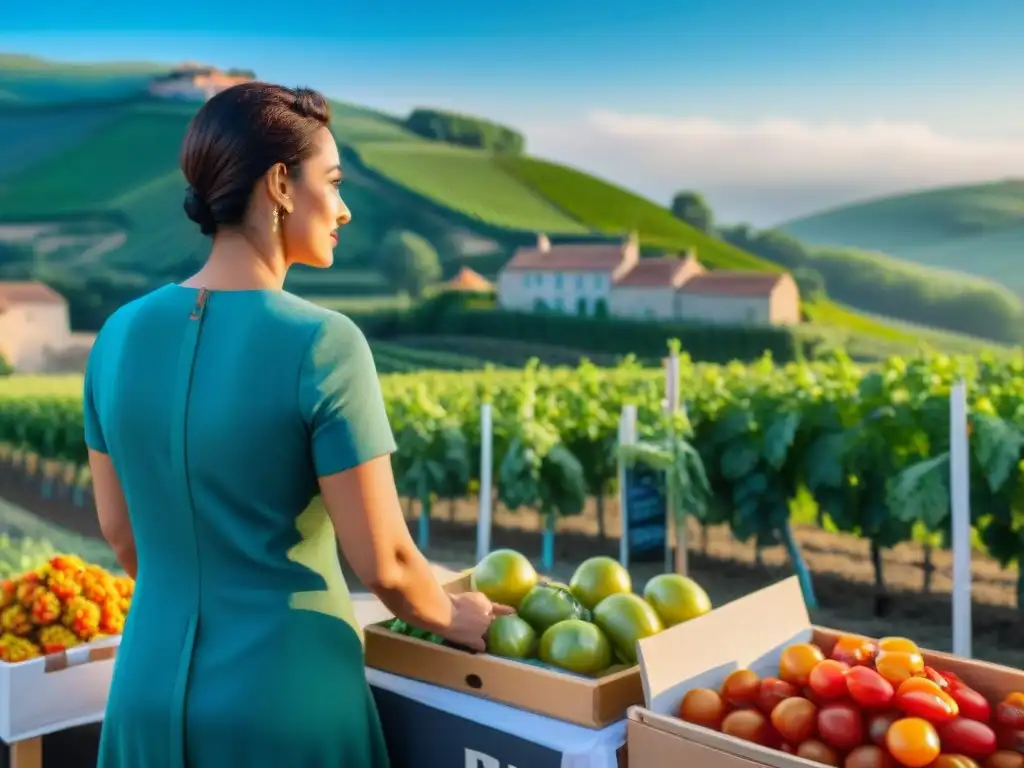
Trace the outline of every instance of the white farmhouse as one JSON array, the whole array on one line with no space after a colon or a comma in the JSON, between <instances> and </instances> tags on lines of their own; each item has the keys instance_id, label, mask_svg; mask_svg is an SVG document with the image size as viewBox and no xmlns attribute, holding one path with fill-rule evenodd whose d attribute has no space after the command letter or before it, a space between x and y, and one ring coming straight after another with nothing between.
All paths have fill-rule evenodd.
<instances>
[{"instance_id":1,"label":"white farmhouse","mask_svg":"<svg viewBox=\"0 0 1024 768\"><path fill-rule=\"evenodd\" d=\"M498 275L499 306L514 311L547 310L581 315L606 314L621 317L742 325L791 325L800 323L800 297L795 281L786 273L723 270L707 271L691 250L683 258L667 257L640 259L638 240L635 233L622 243L562 244L552 245L546 236L540 234L536 247L519 249Z\"/></svg>"},{"instance_id":2,"label":"white farmhouse","mask_svg":"<svg viewBox=\"0 0 1024 768\"><path fill-rule=\"evenodd\" d=\"M634 266L639 259L639 243L635 233L621 243L581 243L552 245L546 235L540 234L535 248L520 248L499 272L497 282L500 307L515 311L551 310L574 314L608 314L612 284Z\"/></svg>"},{"instance_id":3,"label":"white farmhouse","mask_svg":"<svg viewBox=\"0 0 1024 768\"><path fill-rule=\"evenodd\" d=\"M17 372L40 373L50 369L52 356L65 352L80 342L71 332L67 302L62 296L41 282L0 282L0 354Z\"/></svg>"}]
</instances>

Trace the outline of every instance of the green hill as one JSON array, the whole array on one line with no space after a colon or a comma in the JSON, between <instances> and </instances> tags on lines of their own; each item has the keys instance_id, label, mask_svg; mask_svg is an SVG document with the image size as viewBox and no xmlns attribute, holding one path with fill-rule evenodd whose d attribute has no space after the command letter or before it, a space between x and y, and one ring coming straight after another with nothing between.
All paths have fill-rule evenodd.
<instances>
[{"instance_id":1,"label":"green hill","mask_svg":"<svg viewBox=\"0 0 1024 768\"><path fill-rule=\"evenodd\" d=\"M185 183L177 167L180 142L197 105L151 99L142 87L157 65L91 66L53 65L24 57L0 57L0 222L7 229L39 230L31 259L4 265L0 240L0 277L39 275L87 297L103 279L120 287L108 299L117 302L129 293L182 275L200 261L209 244L180 211ZM380 297L390 291L376 268L377 249L388 231L397 226L421 232L439 249L448 275L466 263L491 276L515 248L543 231L556 236L618 236L636 229L647 252L679 252L691 248L712 268L776 270L785 267L694 229L654 202L578 170L536 158L505 155L423 139L406 129L399 118L353 104L334 101L332 129L344 154L347 178L342 192L355 217L343 231L336 268L329 271L296 270L288 286L304 294L324 297ZM878 319L819 300L807 306L815 327L835 329L834 338L863 339L865 345L913 345L915 336Z\"/></svg>"},{"instance_id":2,"label":"green hill","mask_svg":"<svg viewBox=\"0 0 1024 768\"><path fill-rule=\"evenodd\" d=\"M798 219L781 225L782 229L807 242L825 245L842 245L883 252L894 257L938 268L965 272L987 278L1024 296L1024 271L1017 268L1024 249L1024 180L1006 180L987 184L942 188L878 199L841 207Z\"/></svg>"}]
</instances>

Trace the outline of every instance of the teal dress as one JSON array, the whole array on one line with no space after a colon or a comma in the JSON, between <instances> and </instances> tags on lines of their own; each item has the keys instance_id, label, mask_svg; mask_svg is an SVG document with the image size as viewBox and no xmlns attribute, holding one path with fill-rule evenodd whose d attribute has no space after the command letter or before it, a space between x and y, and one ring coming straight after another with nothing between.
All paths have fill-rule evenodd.
<instances>
[{"instance_id":1,"label":"teal dress","mask_svg":"<svg viewBox=\"0 0 1024 768\"><path fill-rule=\"evenodd\" d=\"M361 638L338 559L335 532L317 496L318 480L395 450L371 353L365 338L351 320L281 291L203 291L170 284L122 308L110 318L97 338L87 369L84 402L87 445L110 456L125 493L138 556L136 589L113 674L97 766L105 768L386 768L388 759L374 703L365 678Z\"/></svg>"}]
</instances>

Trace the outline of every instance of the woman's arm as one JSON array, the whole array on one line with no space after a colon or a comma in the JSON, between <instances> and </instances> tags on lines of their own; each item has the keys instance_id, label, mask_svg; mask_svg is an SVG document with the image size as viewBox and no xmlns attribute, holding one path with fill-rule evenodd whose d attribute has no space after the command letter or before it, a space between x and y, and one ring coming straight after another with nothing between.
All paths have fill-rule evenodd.
<instances>
[{"instance_id":1,"label":"woman's arm","mask_svg":"<svg viewBox=\"0 0 1024 768\"><path fill-rule=\"evenodd\" d=\"M319 479L324 501L347 561L365 586L378 597L395 616L423 629L436 633L452 641L476 650L484 650L483 636L494 616L513 612L509 607L491 604L481 593L470 593L450 596L442 589L428 563L411 538L400 507L389 455L382 455L350 469Z\"/></svg>"},{"instance_id":2,"label":"woman's arm","mask_svg":"<svg viewBox=\"0 0 1024 768\"><path fill-rule=\"evenodd\" d=\"M93 490L101 531L123 569L133 580L137 577L137 554L124 493L110 457L105 453L91 449L88 453L93 486Z\"/></svg>"}]
</instances>

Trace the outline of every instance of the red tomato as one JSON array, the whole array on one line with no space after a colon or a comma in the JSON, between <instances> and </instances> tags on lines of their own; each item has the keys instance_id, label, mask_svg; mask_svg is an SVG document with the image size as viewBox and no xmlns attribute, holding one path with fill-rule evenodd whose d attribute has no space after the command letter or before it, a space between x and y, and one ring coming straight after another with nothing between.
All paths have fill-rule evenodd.
<instances>
[{"instance_id":1,"label":"red tomato","mask_svg":"<svg viewBox=\"0 0 1024 768\"><path fill-rule=\"evenodd\" d=\"M844 768L898 768L897 763L883 748L875 745L864 745L856 748L849 753L844 763Z\"/></svg>"},{"instance_id":2,"label":"red tomato","mask_svg":"<svg viewBox=\"0 0 1024 768\"><path fill-rule=\"evenodd\" d=\"M795 751L796 756L829 766L840 766L839 755L830 746L816 739L809 739L798 746Z\"/></svg>"},{"instance_id":3,"label":"red tomato","mask_svg":"<svg viewBox=\"0 0 1024 768\"><path fill-rule=\"evenodd\" d=\"M772 725L784 741L794 744L800 744L814 735L818 711L816 706L806 699L798 697L791 697L782 701L772 710L771 717Z\"/></svg>"},{"instance_id":4,"label":"red tomato","mask_svg":"<svg viewBox=\"0 0 1024 768\"><path fill-rule=\"evenodd\" d=\"M895 721L900 719L904 716L899 712L885 712L872 715L869 719L868 724L868 735L871 741L876 745L881 747L885 746L885 738L889 728Z\"/></svg>"},{"instance_id":5,"label":"red tomato","mask_svg":"<svg viewBox=\"0 0 1024 768\"><path fill-rule=\"evenodd\" d=\"M757 706L765 715L769 715L778 703L785 699L798 695L798 690L792 684L777 678L765 678L761 681L757 701Z\"/></svg>"},{"instance_id":6,"label":"red tomato","mask_svg":"<svg viewBox=\"0 0 1024 768\"><path fill-rule=\"evenodd\" d=\"M985 758L997 751L997 740L995 732L986 724L962 717L960 717L940 727L939 733L943 748L946 752L963 754L973 758Z\"/></svg>"},{"instance_id":7,"label":"red tomato","mask_svg":"<svg viewBox=\"0 0 1024 768\"><path fill-rule=\"evenodd\" d=\"M1009 700L1005 700L996 705L995 711L995 720L998 725L1012 729L1020 729L1024 728L1024 708L1017 703Z\"/></svg>"},{"instance_id":8,"label":"red tomato","mask_svg":"<svg viewBox=\"0 0 1024 768\"><path fill-rule=\"evenodd\" d=\"M989 757L984 764L984 768L1024 768L1024 756L1014 751L1003 750L999 750Z\"/></svg>"},{"instance_id":9,"label":"red tomato","mask_svg":"<svg viewBox=\"0 0 1024 768\"><path fill-rule=\"evenodd\" d=\"M895 692L893 685L874 670L864 667L853 667L847 672L845 679L850 697L857 703L865 708L878 709L888 706L892 702Z\"/></svg>"},{"instance_id":10,"label":"red tomato","mask_svg":"<svg viewBox=\"0 0 1024 768\"><path fill-rule=\"evenodd\" d=\"M721 690L722 697L730 706L738 708L755 706L760 688L760 677L750 669L738 669L729 674L723 683Z\"/></svg>"},{"instance_id":11,"label":"red tomato","mask_svg":"<svg viewBox=\"0 0 1024 768\"><path fill-rule=\"evenodd\" d=\"M808 677L808 685L818 698L826 701L844 697L847 693L845 675L849 669L849 665L838 660L827 659L816 665L811 671Z\"/></svg>"},{"instance_id":12,"label":"red tomato","mask_svg":"<svg viewBox=\"0 0 1024 768\"><path fill-rule=\"evenodd\" d=\"M958 705L961 717L986 723L991 719L991 706L985 697L973 689L963 685L959 685L948 690L949 694Z\"/></svg>"},{"instance_id":13,"label":"red tomato","mask_svg":"<svg viewBox=\"0 0 1024 768\"><path fill-rule=\"evenodd\" d=\"M950 684L946 677L945 677L931 666L925 666L923 670L923 674L925 678L930 680L938 685L941 689L946 690L950 687Z\"/></svg>"},{"instance_id":14,"label":"red tomato","mask_svg":"<svg viewBox=\"0 0 1024 768\"><path fill-rule=\"evenodd\" d=\"M959 709L956 703L949 695L942 691L932 692L917 690L913 690L902 695L897 695L894 702L897 707L908 716L922 718L934 724L948 723L958 716Z\"/></svg>"},{"instance_id":15,"label":"red tomato","mask_svg":"<svg viewBox=\"0 0 1024 768\"><path fill-rule=\"evenodd\" d=\"M1005 727L997 727L996 732L999 749L1016 751L1024 754L1024 730Z\"/></svg>"},{"instance_id":16,"label":"red tomato","mask_svg":"<svg viewBox=\"0 0 1024 768\"><path fill-rule=\"evenodd\" d=\"M824 742L840 751L845 751L864 743L864 725L862 713L853 705L846 703L832 703L824 706L818 711L817 724L818 732Z\"/></svg>"},{"instance_id":17,"label":"red tomato","mask_svg":"<svg viewBox=\"0 0 1024 768\"><path fill-rule=\"evenodd\" d=\"M928 722L920 718L904 718L896 721L889 729L886 738L886 745L891 755L900 763L908 768L925 768L940 755L940 740L934 727Z\"/></svg>"}]
</instances>

